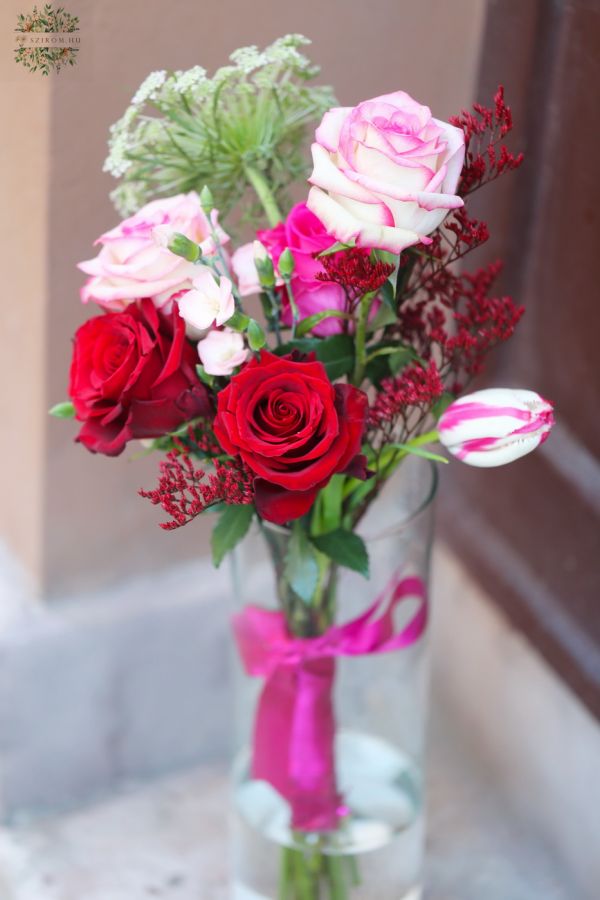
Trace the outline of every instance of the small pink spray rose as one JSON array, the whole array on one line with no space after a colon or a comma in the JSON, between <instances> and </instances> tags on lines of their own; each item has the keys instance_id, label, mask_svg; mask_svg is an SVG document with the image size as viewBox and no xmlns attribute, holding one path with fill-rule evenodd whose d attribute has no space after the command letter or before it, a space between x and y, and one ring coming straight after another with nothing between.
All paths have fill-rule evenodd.
<instances>
[{"instance_id":1,"label":"small pink spray rose","mask_svg":"<svg viewBox=\"0 0 600 900\"><path fill-rule=\"evenodd\" d=\"M245 346L243 336L238 333L226 329L222 331L213 330L209 332L207 336L198 343L198 354L207 374L218 376L228 376L246 361L248 354L248 350Z\"/></svg>"}]
</instances>

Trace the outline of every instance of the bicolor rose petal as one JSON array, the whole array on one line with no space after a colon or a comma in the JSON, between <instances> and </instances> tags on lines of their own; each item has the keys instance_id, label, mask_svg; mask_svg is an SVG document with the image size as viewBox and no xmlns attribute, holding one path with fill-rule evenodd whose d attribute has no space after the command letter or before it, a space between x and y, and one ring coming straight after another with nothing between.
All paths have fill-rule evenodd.
<instances>
[{"instance_id":1,"label":"bicolor rose petal","mask_svg":"<svg viewBox=\"0 0 600 900\"><path fill-rule=\"evenodd\" d=\"M492 467L507 464L531 452L547 439L554 423L553 406L533 391L496 388L476 392L462 397L450 405L440 418L438 428L440 441L452 454L465 463L479 467Z\"/></svg>"},{"instance_id":2,"label":"bicolor rose petal","mask_svg":"<svg viewBox=\"0 0 600 900\"><path fill-rule=\"evenodd\" d=\"M81 291L82 302L93 301L108 309L121 310L131 303L142 298L151 298L156 306L169 308L172 295L190 287L197 270L192 263L172 253L167 246L170 236L178 232L201 246L204 255L212 255L216 250L213 235L217 234L221 244L230 240L218 224L217 212L213 210L210 222L203 211L196 192L153 201L95 241L102 246L97 257L80 263L79 268L90 276Z\"/></svg>"},{"instance_id":3,"label":"bicolor rose petal","mask_svg":"<svg viewBox=\"0 0 600 900\"><path fill-rule=\"evenodd\" d=\"M336 240L362 247L375 247L398 253L407 247L427 240L427 236L441 224L449 210L464 205L456 191L465 153L463 131L453 126L433 118L429 109L419 104L404 92L400 91L363 102L354 108L335 108L326 113L316 133L312 151L314 168L309 180L312 185L307 204Z\"/></svg>"}]
</instances>

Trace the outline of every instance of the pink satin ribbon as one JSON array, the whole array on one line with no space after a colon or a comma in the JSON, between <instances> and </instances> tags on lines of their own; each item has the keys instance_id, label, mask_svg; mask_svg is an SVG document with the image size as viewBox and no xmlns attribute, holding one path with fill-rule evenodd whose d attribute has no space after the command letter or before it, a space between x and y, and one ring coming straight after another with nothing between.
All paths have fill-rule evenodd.
<instances>
[{"instance_id":1,"label":"pink satin ribbon","mask_svg":"<svg viewBox=\"0 0 600 900\"><path fill-rule=\"evenodd\" d=\"M292 828L304 831L328 831L336 828L340 817L347 813L336 785L334 754L335 722L332 693L335 671L335 657L389 652L410 646L422 636L427 622L427 603L425 586L420 578L395 575L383 592L361 616L343 625L333 627L317 638L301 639L289 635L283 613L250 605L233 618L233 629L242 660L248 675L265 677L265 683L259 700L254 729L252 777L267 781L289 802L292 813ZM397 605L411 597L420 600L415 614L399 632L395 632L393 615Z\"/></svg>"}]
</instances>

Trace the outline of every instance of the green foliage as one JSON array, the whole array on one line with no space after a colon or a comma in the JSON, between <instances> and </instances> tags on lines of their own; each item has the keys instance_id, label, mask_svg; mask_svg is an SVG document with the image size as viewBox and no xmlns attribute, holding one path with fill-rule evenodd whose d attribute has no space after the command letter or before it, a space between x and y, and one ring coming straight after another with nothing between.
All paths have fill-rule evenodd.
<instances>
[{"instance_id":1,"label":"green foliage","mask_svg":"<svg viewBox=\"0 0 600 900\"><path fill-rule=\"evenodd\" d=\"M339 318L352 320L352 316L348 313L334 309L327 309L314 314L307 317L298 323L296 330L297 337L300 338L305 335L324 320L328 318Z\"/></svg>"},{"instance_id":2,"label":"green foliage","mask_svg":"<svg viewBox=\"0 0 600 900\"><path fill-rule=\"evenodd\" d=\"M263 175L277 199L281 201L289 184L307 176L304 148L307 131L335 101L331 89L307 84L319 72L298 49L309 40L299 35L289 35L277 40L263 51L253 47L240 48L230 56L232 65L220 68L211 78L201 66L172 73L161 71L151 73L137 91L123 117L112 127L105 169L123 182L112 194L119 213L129 214L152 198L193 190L200 191L206 183L210 184L215 204L224 214L240 201L252 170ZM248 214L256 214L256 206Z\"/></svg>"},{"instance_id":3,"label":"green foliage","mask_svg":"<svg viewBox=\"0 0 600 900\"><path fill-rule=\"evenodd\" d=\"M266 336L262 328L255 319L250 319L247 330L248 343L252 351L257 351L266 345Z\"/></svg>"},{"instance_id":4,"label":"green foliage","mask_svg":"<svg viewBox=\"0 0 600 900\"><path fill-rule=\"evenodd\" d=\"M407 443L395 443L388 445L389 447L403 451L407 454L411 454L433 461L446 464L450 461L445 457L427 450L415 444Z\"/></svg>"},{"instance_id":5,"label":"green foliage","mask_svg":"<svg viewBox=\"0 0 600 900\"><path fill-rule=\"evenodd\" d=\"M354 364L354 341L350 335L338 334L321 339L317 338L302 338L289 341L274 350L277 355L284 355L296 349L302 353L315 353L317 359L324 363L328 376L332 381L340 378L352 371Z\"/></svg>"},{"instance_id":6,"label":"green foliage","mask_svg":"<svg viewBox=\"0 0 600 900\"><path fill-rule=\"evenodd\" d=\"M314 505L311 512L311 535L317 536L336 529L340 525L346 476L337 473L330 480L326 486L319 491Z\"/></svg>"},{"instance_id":7,"label":"green foliage","mask_svg":"<svg viewBox=\"0 0 600 900\"><path fill-rule=\"evenodd\" d=\"M213 564L218 567L227 553L231 551L241 541L248 531L254 514L254 506L249 505L226 505L220 515L219 519L212 532L211 541Z\"/></svg>"},{"instance_id":8,"label":"green foliage","mask_svg":"<svg viewBox=\"0 0 600 900\"><path fill-rule=\"evenodd\" d=\"M367 578L369 577L369 561L367 548L363 540L357 533L341 528L312 538L312 542L320 552L326 555L337 564L358 572Z\"/></svg>"},{"instance_id":9,"label":"green foliage","mask_svg":"<svg viewBox=\"0 0 600 900\"><path fill-rule=\"evenodd\" d=\"M284 572L285 579L296 595L306 603L310 603L319 583L319 562L314 548L311 544L300 520L294 520L292 528L292 533L288 543L288 549L285 557Z\"/></svg>"},{"instance_id":10,"label":"green foliage","mask_svg":"<svg viewBox=\"0 0 600 900\"><path fill-rule=\"evenodd\" d=\"M56 404L50 408L49 413L52 416L63 419L72 418L75 416L75 411L72 401L65 401Z\"/></svg>"}]
</instances>

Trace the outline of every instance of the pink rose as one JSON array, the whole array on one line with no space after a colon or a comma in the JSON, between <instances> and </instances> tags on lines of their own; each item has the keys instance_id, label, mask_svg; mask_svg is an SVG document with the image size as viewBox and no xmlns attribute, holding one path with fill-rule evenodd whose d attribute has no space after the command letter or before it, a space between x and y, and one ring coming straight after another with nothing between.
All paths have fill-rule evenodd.
<instances>
[{"instance_id":1,"label":"pink rose","mask_svg":"<svg viewBox=\"0 0 600 900\"><path fill-rule=\"evenodd\" d=\"M151 297L159 308L168 303L173 294L190 288L197 271L193 264L174 254L161 244L161 236L169 229L181 233L200 244L204 255L210 255L216 251L211 234L211 224L201 207L199 198L195 192L149 202L134 215L100 237L96 242L102 245L100 252L96 258L80 263L79 268L90 276L80 293L83 302L94 301L107 309L121 310L137 299ZM222 244L230 238L218 226L217 213L214 209L211 215L212 223L219 235Z\"/></svg>"},{"instance_id":2,"label":"pink rose","mask_svg":"<svg viewBox=\"0 0 600 900\"><path fill-rule=\"evenodd\" d=\"M307 205L319 218L328 232L340 241L363 247L375 247L398 253L407 247L422 241L441 224L449 210L463 205L463 201L455 193L463 163L465 150L462 130L433 118L428 107L420 105L404 92L400 91L366 101L353 108L334 108L327 112L316 132L316 141L312 147L314 170L309 180L312 186Z\"/></svg>"},{"instance_id":3,"label":"pink rose","mask_svg":"<svg viewBox=\"0 0 600 900\"><path fill-rule=\"evenodd\" d=\"M321 222L303 202L293 206L286 220L273 228L256 232L258 239L268 252L276 269L282 252L287 248L291 250L295 265L291 284L301 320L315 313L331 309L345 311L347 302L346 294L341 286L332 282L323 282L315 278L317 273L323 271L323 266L313 255L330 248L337 240L327 232ZM238 280L240 292L243 296L259 292L260 288L254 260L254 249L252 243L242 246L233 256L232 264ZM342 331L344 321L333 317L324 320L313 329L314 333L324 336ZM290 308L286 297L283 315L284 324L290 325L292 321Z\"/></svg>"}]
</instances>

